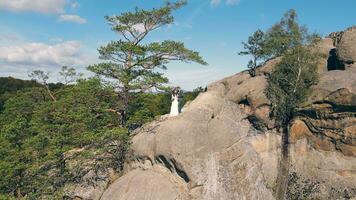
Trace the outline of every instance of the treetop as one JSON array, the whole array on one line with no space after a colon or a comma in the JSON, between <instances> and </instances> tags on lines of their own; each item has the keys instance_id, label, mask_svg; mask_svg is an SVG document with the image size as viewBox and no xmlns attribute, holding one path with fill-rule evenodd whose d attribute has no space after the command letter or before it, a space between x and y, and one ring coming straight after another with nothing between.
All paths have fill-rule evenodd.
<instances>
[{"instance_id":1,"label":"treetop","mask_svg":"<svg viewBox=\"0 0 356 200\"><path fill-rule=\"evenodd\" d=\"M110 16L105 17L110 25L112 26L112 29L122 35L126 41L133 42L131 43L138 44L147 34L147 33L165 25L172 24L175 18L172 15L172 11L180 8L186 4L186 0L180 0L174 3L166 2L166 5L160 8L156 9L146 10L137 8L132 12L125 12L120 15Z\"/></svg>"}]
</instances>

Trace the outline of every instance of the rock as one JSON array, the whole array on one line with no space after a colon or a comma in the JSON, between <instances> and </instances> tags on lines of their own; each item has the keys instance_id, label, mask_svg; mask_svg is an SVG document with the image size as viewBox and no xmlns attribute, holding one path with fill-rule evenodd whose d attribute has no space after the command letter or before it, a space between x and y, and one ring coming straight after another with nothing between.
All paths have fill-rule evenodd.
<instances>
[{"instance_id":1,"label":"rock","mask_svg":"<svg viewBox=\"0 0 356 200\"><path fill-rule=\"evenodd\" d=\"M238 105L221 97L214 90L200 95L186 108L185 112L178 116L161 122L152 123L149 127L144 127L143 131L134 136L132 147L139 161L131 162L130 168L145 168L136 162L144 163L148 160L155 165L159 165L167 168L174 175L180 178L187 188L189 196L185 199L273 199L272 193L266 188L263 175L258 172L261 164L258 159L258 156L251 146L245 141L240 140L248 134L250 128L247 120L243 120L245 116L240 110ZM113 190L118 190L120 186L129 184L127 174L119 179L117 185ZM137 176L140 180L142 186L149 184L148 180L143 176ZM161 186L157 192L165 194L166 193ZM128 193L129 196L134 194Z\"/></svg>"},{"instance_id":2,"label":"rock","mask_svg":"<svg viewBox=\"0 0 356 200\"><path fill-rule=\"evenodd\" d=\"M338 62L334 60L337 59L336 54L333 49L335 49L334 45L333 44L333 40L330 38L324 38L312 49L313 51L318 53L321 55L321 59L317 67L319 75L321 73L323 73L331 69L337 68L339 67L339 63ZM335 57L334 55L335 53Z\"/></svg>"},{"instance_id":3,"label":"rock","mask_svg":"<svg viewBox=\"0 0 356 200\"><path fill-rule=\"evenodd\" d=\"M316 44L316 46L315 51L320 54L323 58L327 58L329 56L330 52L331 49L335 48L334 43L333 45L333 40L330 38L323 38L321 41Z\"/></svg>"},{"instance_id":4,"label":"rock","mask_svg":"<svg viewBox=\"0 0 356 200\"><path fill-rule=\"evenodd\" d=\"M137 169L132 171L131 171L117 181L112 184L106 191L101 198L103 200L119 200L123 199L128 200L133 200L140 199L138 200L158 199L172 200L181 199L188 199L184 196L186 192L185 186L180 184L178 179L172 175L163 171L159 173L152 170L143 170Z\"/></svg>"},{"instance_id":5,"label":"rock","mask_svg":"<svg viewBox=\"0 0 356 200\"><path fill-rule=\"evenodd\" d=\"M261 67L257 73L262 75L252 77L247 73L243 73L232 76L216 82L209 85L209 90L214 91L223 96L229 100L239 104L241 108L243 107L245 112L249 115L250 122L253 122L255 127L259 127L265 125L269 127L274 127L274 122L269 117L269 105L270 103L265 94L264 90L267 84L267 80L265 74L269 74L272 69L271 67L273 63L275 64L279 62L279 58L273 59L267 62L265 66L269 69L263 70L264 67ZM221 92L222 89L225 92Z\"/></svg>"},{"instance_id":6,"label":"rock","mask_svg":"<svg viewBox=\"0 0 356 200\"><path fill-rule=\"evenodd\" d=\"M338 44L337 45L337 53L339 58L346 63L352 63L356 61L356 26L354 26L349 28L343 32L340 40Z\"/></svg>"},{"instance_id":7,"label":"rock","mask_svg":"<svg viewBox=\"0 0 356 200\"><path fill-rule=\"evenodd\" d=\"M262 67L257 68L257 75L262 76L260 75L265 75L265 76L271 73L273 69L274 66L281 61L282 58L280 57L276 57L278 58L274 58L269 60L264 63Z\"/></svg>"},{"instance_id":8,"label":"rock","mask_svg":"<svg viewBox=\"0 0 356 200\"><path fill-rule=\"evenodd\" d=\"M332 40L333 42L333 46L337 46L339 43L341 39L343 32L344 31L336 31L338 32L333 32L328 35L327 38L333 39Z\"/></svg>"},{"instance_id":9,"label":"rock","mask_svg":"<svg viewBox=\"0 0 356 200\"><path fill-rule=\"evenodd\" d=\"M354 84L356 80L356 68L349 68L346 70L342 70L330 71L320 76L318 85L314 86L312 95L309 99L309 103L326 100L333 101L331 100L337 101L334 103L341 103L339 104L347 103L344 101L348 101L347 105L348 104L356 105L355 93L356 89L356 84ZM337 98L341 96L345 97L347 98Z\"/></svg>"},{"instance_id":10,"label":"rock","mask_svg":"<svg viewBox=\"0 0 356 200\"><path fill-rule=\"evenodd\" d=\"M309 136L312 136L312 132L310 131L308 127L303 121L299 120L295 120L292 125L290 131L290 142L292 143L296 143L297 141L297 140L305 138Z\"/></svg>"},{"instance_id":11,"label":"rock","mask_svg":"<svg viewBox=\"0 0 356 200\"><path fill-rule=\"evenodd\" d=\"M288 177L286 199L349 199L356 198L356 69L355 64L342 70L327 71L326 61L320 69L320 81L313 89L311 96L301 108L290 129L290 137L288 162L282 159L281 152L282 148L281 135L275 128L273 121L269 116L270 104L264 93L267 82L266 78L280 58L276 58L257 69L257 77L252 77L245 71L210 84L207 91L201 94L185 108L183 113L175 117L165 117L150 123L135 131L132 141L133 157L127 161L125 174L112 183L100 199L148 199L177 199L181 200L192 199L214 200L251 199L275 199L274 194L278 177L284 175ZM333 48L331 39L325 39L317 49L324 55L328 55L330 48ZM285 175L281 173L281 164L290 166ZM343 46L341 39L337 47Z\"/></svg>"}]
</instances>

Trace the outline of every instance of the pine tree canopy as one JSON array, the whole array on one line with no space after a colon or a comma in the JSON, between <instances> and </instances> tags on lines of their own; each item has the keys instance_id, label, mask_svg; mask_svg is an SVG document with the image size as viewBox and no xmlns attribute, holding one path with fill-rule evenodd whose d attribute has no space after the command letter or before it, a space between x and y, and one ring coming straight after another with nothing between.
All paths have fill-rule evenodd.
<instances>
[{"instance_id":1,"label":"pine tree canopy","mask_svg":"<svg viewBox=\"0 0 356 200\"><path fill-rule=\"evenodd\" d=\"M106 17L113 30L122 36L118 41L112 41L106 45L99 48L100 59L106 62L93 65L88 67L89 70L104 77L114 79L118 81L121 89L129 91L137 91L146 90L152 88L158 88L163 84L168 82L168 79L164 77L162 73L159 72L155 69L166 69L166 64L172 61L195 62L204 65L208 64L201 57L198 52L190 50L185 47L184 43L175 41L167 40L161 42L143 43L145 38L149 33L166 25L172 24L174 21L172 14L173 11L185 5L186 1L179 1L175 3L167 3L163 8L148 10L144 10L136 8L134 12L126 12L116 16L110 16Z\"/></svg>"}]
</instances>

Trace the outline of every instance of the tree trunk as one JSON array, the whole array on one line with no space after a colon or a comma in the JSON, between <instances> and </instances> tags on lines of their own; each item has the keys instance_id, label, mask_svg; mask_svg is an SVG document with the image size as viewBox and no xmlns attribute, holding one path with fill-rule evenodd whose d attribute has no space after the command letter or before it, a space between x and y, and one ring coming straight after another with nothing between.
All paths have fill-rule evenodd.
<instances>
[{"instance_id":1,"label":"tree trunk","mask_svg":"<svg viewBox=\"0 0 356 200\"><path fill-rule=\"evenodd\" d=\"M21 190L22 189L18 188L16 190L16 195L17 199L19 199L23 198L22 193L21 195Z\"/></svg>"},{"instance_id":2,"label":"tree trunk","mask_svg":"<svg viewBox=\"0 0 356 200\"><path fill-rule=\"evenodd\" d=\"M289 169L290 167L289 148L289 125L284 125L283 128L282 137L281 158L279 162L279 167L278 171L275 196L276 196L276 199L281 200L285 199L285 195L288 187Z\"/></svg>"},{"instance_id":3,"label":"tree trunk","mask_svg":"<svg viewBox=\"0 0 356 200\"><path fill-rule=\"evenodd\" d=\"M53 102L56 102L56 99L52 93L47 85L45 86L47 91Z\"/></svg>"},{"instance_id":4,"label":"tree trunk","mask_svg":"<svg viewBox=\"0 0 356 200\"><path fill-rule=\"evenodd\" d=\"M129 101L129 89L128 91L127 87L124 87L123 91L120 91L122 92L118 94L122 104L122 108L117 111L118 114L119 112L120 118L120 126L123 127L126 125L127 117L127 113Z\"/></svg>"}]
</instances>

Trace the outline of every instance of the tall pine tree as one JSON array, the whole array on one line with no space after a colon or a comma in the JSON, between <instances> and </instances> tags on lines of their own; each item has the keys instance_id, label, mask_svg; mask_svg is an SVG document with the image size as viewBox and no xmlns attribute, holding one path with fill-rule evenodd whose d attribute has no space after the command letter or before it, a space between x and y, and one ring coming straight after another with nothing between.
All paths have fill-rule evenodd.
<instances>
[{"instance_id":1,"label":"tall pine tree","mask_svg":"<svg viewBox=\"0 0 356 200\"><path fill-rule=\"evenodd\" d=\"M110 16L106 17L113 30L122 37L117 41L113 41L99 48L100 59L104 60L105 62L89 66L88 69L96 74L106 78L115 80L121 103L121 108L114 111L120 114L121 120L121 125L124 126L126 119L126 114L132 93L143 92L153 88L160 89L168 80L162 73L157 70L162 69L166 69L166 64L172 61L176 61L195 62L204 65L208 64L201 58L198 52L187 49L182 42L167 40L160 42L145 43L144 41L150 33L162 27L173 23L174 19L172 15L173 11L180 8L186 4L185 0L174 3L168 3L164 6L158 9L146 10L136 8L134 12L126 12L116 16Z\"/></svg>"}]
</instances>

